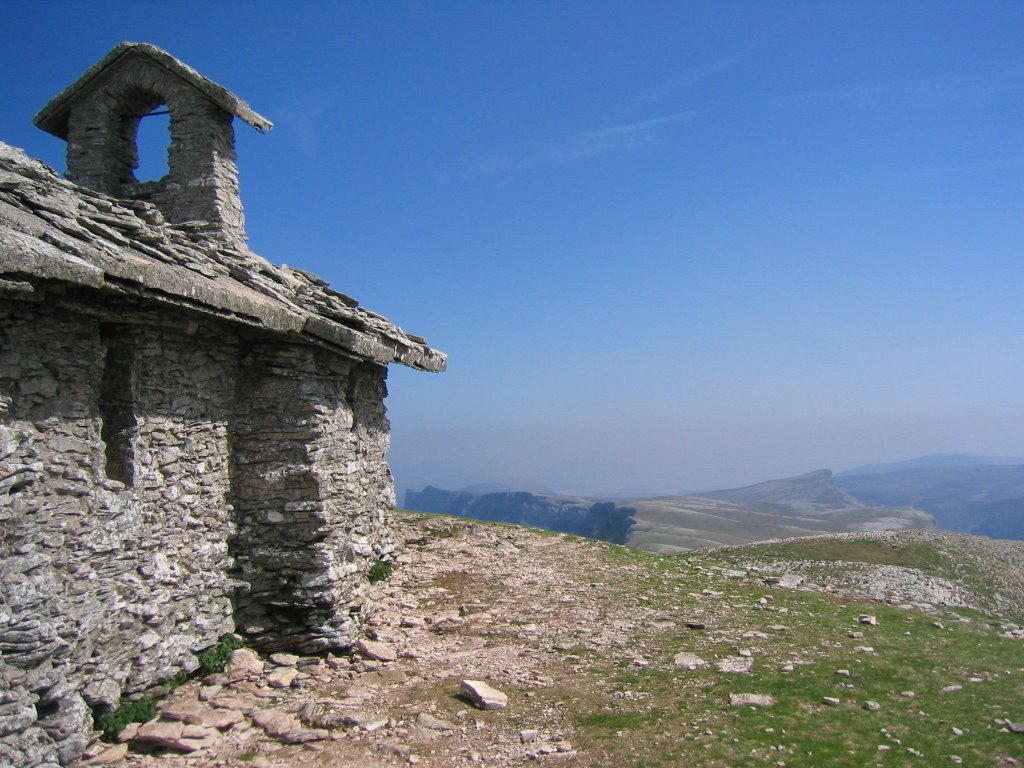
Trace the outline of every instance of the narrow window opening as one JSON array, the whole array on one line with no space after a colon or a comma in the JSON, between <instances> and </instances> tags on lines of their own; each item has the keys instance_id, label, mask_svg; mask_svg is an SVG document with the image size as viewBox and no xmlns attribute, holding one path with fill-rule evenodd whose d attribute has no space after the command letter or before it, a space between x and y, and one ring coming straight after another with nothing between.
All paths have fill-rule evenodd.
<instances>
[{"instance_id":1,"label":"narrow window opening","mask_svg":"<svg viewBox=\"0 0 1024 768\"><path fill-rule=\"evenodd\" d=\"M169 173L170 117L165 105L161 104L139 117L136 133L136 150L138 165L135 171L136 180L140 182L158 181Z\"/></svg>"},{"instance_id":2,"label":"narrow window opening","mask_svg":"<svg viewBox=\"0 0 1024 768\"><path fill-rule=\"evenodd\" d=\"M105 450L106 475L109 479L121 482L131 488L134 483L134 451L133 438L136 426L133 404L131 381L132 377L132 356L128 337L110 327L101 327L101 334L105 347L104 365L99 398L99 409L101 421L101 437Z\"/></svg>"}]
</instances>

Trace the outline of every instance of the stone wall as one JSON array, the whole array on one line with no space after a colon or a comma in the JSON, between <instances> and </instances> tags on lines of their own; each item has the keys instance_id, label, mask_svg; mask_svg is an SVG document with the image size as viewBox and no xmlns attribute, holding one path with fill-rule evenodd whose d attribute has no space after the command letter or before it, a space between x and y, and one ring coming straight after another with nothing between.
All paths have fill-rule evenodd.
<instances>
[{"instance_id":1,"label":"stone wall","mask_svg":"<svg viewBox=\"0 0 1024 768\"><path fill-rule=\"evenodd\" d=\"M384 458L390 437L382 403L384 395L384 367L346 360L312 348L253 344L243 357L239 388L239 415L234 434L234 467L239 531L235 547L240 581L245 585L237 600L239 626L255 645L271 648L289 647L310 652L353 642L366 609L362 596L362 563L388 555L394 547L386 528L385 512L394 507L393 485Z\"/></svg>"},{"instance_id":2,"label":"stone wall","mask_svg":"<svg viewBox=\"0 0 1024 768\"><path fill-rule=\"evenodd\" d=\"M91 708L115 706L123 694L138 692L196 665L195 654L238 625L259 645L311 650L351 644L367 609L359 587L369 563L393 550L384 519L393 502L393 489L384 456L389 441L383 407L385 368L176 311L158 313L140 306L101 307L89 297L36 290L42 301L0 301L0 765L66 764L82 750L91 729Z\"/></svg>"}]
</instances>

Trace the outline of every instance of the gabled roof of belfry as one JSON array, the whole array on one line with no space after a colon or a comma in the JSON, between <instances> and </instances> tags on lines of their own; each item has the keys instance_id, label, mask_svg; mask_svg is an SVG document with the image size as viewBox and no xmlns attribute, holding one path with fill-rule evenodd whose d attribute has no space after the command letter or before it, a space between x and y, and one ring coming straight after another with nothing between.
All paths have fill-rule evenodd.
<instances>
[{"instance_id":1,"label":"gabled roof of belfry","mask_svg":"<svg viewBox=\"0 0 1024 768\"><path fill-rule=\"evenodd\" d=\"M218 106L262 132L268 131L274 126L271 122L251 109L247 103L225 88L210 80L159 47L144 43L122 42L111 50L106 56L86 71L82 76L56 96L35 116L34 122L36 126L62 139L67 139L68 115L77 98L88 92L88 87L105 72L132 58L142 58L171 73L195 88Z\"/></svg>"}]
</instances>

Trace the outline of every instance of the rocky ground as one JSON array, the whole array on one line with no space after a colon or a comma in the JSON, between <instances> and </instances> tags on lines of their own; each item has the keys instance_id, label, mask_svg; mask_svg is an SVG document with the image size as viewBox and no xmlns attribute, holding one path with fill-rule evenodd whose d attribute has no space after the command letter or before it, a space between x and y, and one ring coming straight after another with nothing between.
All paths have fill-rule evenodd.
<instances>
[{"instance_id":1,"label":"rocky ground","mask_svg":"<svg viewBox=\"0 0 1024 768\"><path fill-rule=\"evenodd\" d=\"M783 641L798 620L775 600L772 590L848 591L906 603L906 608L930 613L933 627L949 621L942 604L972 608L984 601L956 582L924 576L913 569L880 568L878 581L865 576L871 569L842 569L840 584L815 584L797 569L753 561L736 570L699 557L686 566L688 581L665 587L675 601L651 601L644 596L652 569L625 550L529 530L420 515L398 515L394 526L404 551L393 577L374 586L380 608L364 640L352 655L302 658L279 653L264 659L246 650L236 651L227 672L185 684L161 701L158 720L127 728L117 746L95 744L85 763L146 767L285 766L419 766L517 765L533 761L569 766L616 765L614 734L629 736L630 720L615 720L616 713L654 717L642 685L623 684L659 666L669 675L705 668L730 681L722 691L693 687L693 697L713 698L715 708L773 706L774 699L735 683L757 663L786 674L827 655ZM1024 719L1024 709L991 722L1015 740L993 765L1023 765L1024 737L1011 735ZM851 614L850 653L869 653L874 614L857 609ZM678 725L675 741L715 738L698 709ZM701 639L680 647L647 647L648 638L683 631ZM1004 547L992 562L1024 572L1024 545ZM828 708L842 704L850 670L837 668L837 693L807 703ZM760 599L743 602L715 586L732 582L762 591ZM480 681L495 689L493 699L472 701L463 681ZM1008 641L1024 633L1003 617L992 624ZM595 740L593 727L608 713L611 742ZM767 765L787 765L774 742L765 751ZM879 750L901 749L887 735ZM674 692L690 685L665 677ZM638 676L612 678L618 669ZM894 700L913 691L892 691Z\"/></svg>"},{"instance_id":2,"label":"rocky ground","mask_svg":"<svg viewBox=\"0 0 1024 768\"><path fill-rule=\"evenodd\" d=\"M579 588L573 554L590 546L515 528L497 528L438 519L424 524L399 516L394 527L405 551L392 578L374 587L380 611L370 624L369 637L352 657L302 658L280 654L262 661L247 653L236 654L236 663L223 675L182 686L163 702L160 723L143 726L141 741L132 726L121 736L130 742L98 754L92 762L144 766L299 766L456 765L478 763L512 765L541 754L574 755L570 729L557 710L508 717L509 710L522 711L522 702L504 710L481 710L460 697L462 679L484 680L498 689L551 685L561 670L561 657L546 653L546 637L557 637L563 627L591 626L595 643L603 647L625 642L626 627L599 626L594 611L596 585ZM471 587L476 579L491 582L485 599Z\"/></svg>"}]
</instances>

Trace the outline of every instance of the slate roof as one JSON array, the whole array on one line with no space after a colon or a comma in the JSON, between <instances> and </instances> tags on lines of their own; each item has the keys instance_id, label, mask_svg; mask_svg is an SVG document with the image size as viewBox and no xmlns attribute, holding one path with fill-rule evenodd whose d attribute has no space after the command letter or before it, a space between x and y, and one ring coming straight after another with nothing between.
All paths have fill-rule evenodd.
<instances>
[{"instance_id":1,"label":"slate roof","mask_svg":"<svg viewBox=\"0 0 1024 768\"><path fill-rule=\"evenodd\" d=\"M271 122L251 109L247 103L225 88L210 80L157 46L145 43L122 42L116 46L102 59L90 68L77 80L52 99L33 119L36 126L62 139L68 139L67 125L69 112L77 97L98 77L116 62L125 57L142 57L175 75L191 85L220 107L262 132L268 131L274 126Z\"/></svg>"},{"instance_id":2,"label":"slate roof","mask_svg":"<svg viewBox=\"0 0 1024 768\"><path fill-rule=\"evenodd\" d=\"M167 224L156 207L146 202L111 198L61 179L52 168L0 141L0 291L29 292L39 280L60 282L183 308L292 336L384 365L395 362L426 371L444 371L447 356L427 346L426 340L403 331L385 318L358 306L355 300L330 288L322 278L298 269L274 265L242 246L230 246L197 223Z\"/></svg>"}]
</instances>

